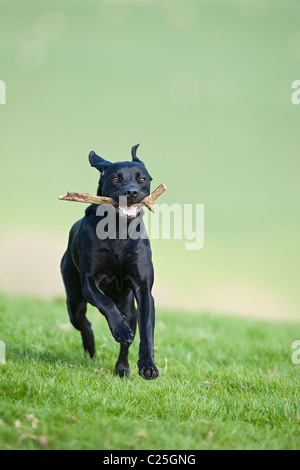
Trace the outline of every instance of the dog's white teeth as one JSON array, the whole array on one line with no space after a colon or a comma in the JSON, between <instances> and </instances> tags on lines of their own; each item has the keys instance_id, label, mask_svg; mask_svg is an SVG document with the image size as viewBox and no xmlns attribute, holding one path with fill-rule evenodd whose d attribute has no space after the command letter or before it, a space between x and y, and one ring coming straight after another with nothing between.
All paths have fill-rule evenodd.
<instances>
[{"instance_id":1,"label":"dog's white teeth","mask_svg":"<svg viewBox=\"0 0 300 470\"><path fill-rule=\"evenodd\" d=\"M119 206L119 209L122 214L129 216L135 216L137 213L137 208L135 207L131 207L125 206L127 207L121 206Z\"/></svg>"}]
</instances>

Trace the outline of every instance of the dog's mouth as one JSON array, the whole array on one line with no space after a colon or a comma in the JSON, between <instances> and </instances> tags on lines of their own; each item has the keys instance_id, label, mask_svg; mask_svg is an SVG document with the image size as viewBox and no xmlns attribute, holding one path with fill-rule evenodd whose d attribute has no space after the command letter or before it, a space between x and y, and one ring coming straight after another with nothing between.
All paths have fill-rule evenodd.
<instances>
[{"instance_id":1,"label":"dog's mouth","mask_svg":"<svg viewBox=\"0 0 300 470\"><path fill-rule=\"evenodd\" d=\"M135 205L128 206L120 205L116 208L118 213L118 214L122 216L126 216L127 218L132 219L138 216L142 207Z\"/></svg>"},{"instance_id":2,"label":"dog's mouth","mask_svg":"<svg viewBox=\"0 0 300 470\"><path fill-rule=\"evenodd\" d=\"M114 206L120 215L126 216L130 218L133 218L137 216L141 210L143 206L147 207L151 212L155 212L155 208L154 204L157 198L166 190L166 186L162 183L159 187L154 190L151 194L147 196L139 202L134 203L130 204L126 203L122 204L122 201L117 202L116 200L111 197L107 196L94 196L87 193L82 193L68 192L66 196L61 196L57 197L61 200L81 202L98 205L102 204L106 204Z\"/></svg>"}]
</instances>

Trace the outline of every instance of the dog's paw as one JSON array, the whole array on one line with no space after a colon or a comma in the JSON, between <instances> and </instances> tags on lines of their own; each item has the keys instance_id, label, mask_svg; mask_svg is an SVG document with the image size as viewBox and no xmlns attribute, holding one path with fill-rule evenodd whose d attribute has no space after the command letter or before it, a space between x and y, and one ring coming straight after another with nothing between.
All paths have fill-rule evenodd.
<instances>
[{"instance_id":1,"label":"dog's paw","mask_svg":"<svg viewBox=\"0 0 300 470\"><path fill-rule=\"evenodd\" d=\"M134 334L129 326L126 321L126 320L123 319L114 325L110 327L112 334L115 340L120 343L132 343L134 339Z\"/></svg>"},{"instance_id":2,"label":"dog's paw","mask_svg":"<svg viewBox=\"0 0 300 470\"><path fill-rule=\"evenodd\" d=\"M116 363L116 367L115 370L117 375L121 378L125 378L130 379L130 374L128 365L125 365L121 363Z\"/></svg>"},{"instance_id":3,"label":"dog's paw","mask_svg":"<svg viewBox=\"0 0 300 470\"><path fill-rule=\"evenodd\" d=\"M152 361L138 361L139 373L140 376L147 380L152 380L158 378L159 374L159 372L155 365Z\"/></svg>"}]
</instances>

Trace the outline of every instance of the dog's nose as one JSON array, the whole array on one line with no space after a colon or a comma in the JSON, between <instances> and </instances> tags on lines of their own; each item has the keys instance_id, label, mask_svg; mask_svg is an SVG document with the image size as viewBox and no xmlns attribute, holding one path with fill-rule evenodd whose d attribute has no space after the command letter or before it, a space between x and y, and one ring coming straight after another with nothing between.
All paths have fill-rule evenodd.
<instances>
[{"instance_id":1,"label":"dog's nose","mask_svg":"<svg viewBox=\"0 0 300 470\"><path fill-rule=\"evenodd\" d=\"M127 188L126 188L124 192L125 192L125 194L128 198L133 197L137 197L138 193L138 189L135 187L129 187Z\"/></svg>"}]
</instances>

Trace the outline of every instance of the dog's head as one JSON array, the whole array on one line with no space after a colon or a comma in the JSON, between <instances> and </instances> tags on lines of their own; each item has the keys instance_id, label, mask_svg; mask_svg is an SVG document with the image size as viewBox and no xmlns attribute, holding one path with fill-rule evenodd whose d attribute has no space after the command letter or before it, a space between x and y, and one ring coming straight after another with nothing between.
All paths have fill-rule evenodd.
<instances>
[{"instance_id":1,"label":"dog's head","mask_svg":"<svg viewBox=\"0 0 300 470\"><path fill-rule=\"evenodd\" d=\"M150 185L152 178L148 172L143 162L136 156L136 153L139 143L131 148L132 161L129 161L112 163L99 156L93 151L90 152L89 159L91 166L96 168L101 174L98 187L97 196L112 197L118 203L120 197L127 197L127 205L123 205L118 208L119 213L125 215L130 218L134 217L138 214L138 210L130 209L130 205L138 203L150 194Z\"/></svg>"}]
</instances>

